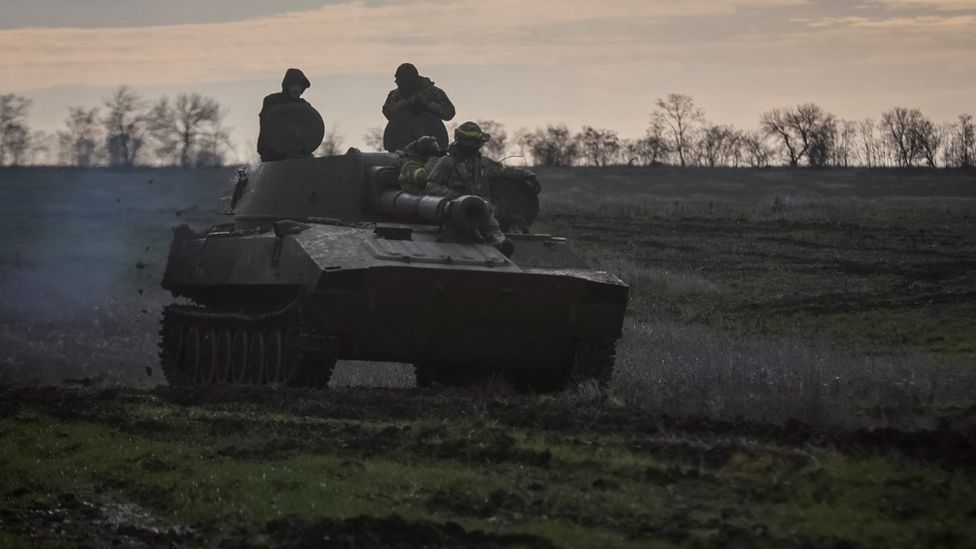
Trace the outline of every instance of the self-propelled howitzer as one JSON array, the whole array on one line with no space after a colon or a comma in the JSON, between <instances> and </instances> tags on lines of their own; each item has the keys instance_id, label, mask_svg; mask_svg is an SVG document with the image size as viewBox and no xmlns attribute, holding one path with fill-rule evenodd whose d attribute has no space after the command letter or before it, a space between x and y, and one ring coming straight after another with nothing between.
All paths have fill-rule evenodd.
<instances>
[{"instance_id":1,"label":"self-propelled howitzer","mask_svg":"<svg viewBox=\"0 0 976 549\"><path fill-rule=\"evenodd\" d=\"M163 371L171 384L286 384L319 386L327 384L337 359L409 363L415 365L418 385L470 383L489 374L501 374L519 388L543 391L562 389L568 382L610 379L628 295L627 286L611 274L591 269L560 238L534 234L508 234L515 248L510 258L491 245L454 236L482 223L489 210L482 198L470 196L454 199L408 194L397 187L397 155L382 153L354 153L341 156L306 158L259 164L249 173L240 170L230 201L232 221L197 234L186 225L176 228L162 285L175 296L188 298L194 305L170 305L163 313L160 348ZM491 181L497 213L520 212L521 224L530 226L538 207L534 193L521 192L516 181Z\"/></svg>"}]
</instances>

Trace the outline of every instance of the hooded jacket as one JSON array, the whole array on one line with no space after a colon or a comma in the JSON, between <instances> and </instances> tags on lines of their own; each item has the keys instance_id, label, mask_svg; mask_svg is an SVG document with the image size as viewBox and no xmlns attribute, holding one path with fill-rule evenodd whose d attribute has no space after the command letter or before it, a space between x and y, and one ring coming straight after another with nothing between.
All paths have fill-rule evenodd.
<instances>
[{"instance_id":1,"label":"hooded jacket","mask_svg":"<svg viewBox=\"0 0 976 549\"><path fill-rule=\"evenodd\" d=\"M289 68L286 72L281 83L282 91L271 94L264 98L262 108L259 114L259 125L263 131L264 116L269 109L278 105L289 103L305 103L305 99L293 97L287 90L289 86L296 84L302 84L306 89L311 87L310 82L301 70L294 68ZM266 144L262 131L259 131L259 135L257 145L257 151L261 157L262 161L280 160L270 148Z\"/></svg>"}]
</instances>

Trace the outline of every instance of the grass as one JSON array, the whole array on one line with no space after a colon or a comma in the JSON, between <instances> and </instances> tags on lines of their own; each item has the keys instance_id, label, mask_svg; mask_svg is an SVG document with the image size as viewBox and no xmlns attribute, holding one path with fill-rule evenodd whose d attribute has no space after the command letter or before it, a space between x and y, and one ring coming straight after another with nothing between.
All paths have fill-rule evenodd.
<instances>
[{"instance_id":1,"label":"grass","mask_svg":"<svg viewBox=\"0 0 976 549\"><path fill-rule=\"evenodd\" d=\"M203 392L147 390L163 380L144 371L155 365L157 317L170 297L157 288L173 224L190 221L197 229L216 221L214 202L228 174L177 170L0 170L0 454L0 546L109 545L295 545L327 536L338 545L394 544L561 546L966 546L976 544L976 478L963 461L972 454L972 421L976 392L976 176L949 171L663 170L541 170L543 214L535 230L569 237L575 250L630 283L632 298L610 390L584 385L556 396L519 396L500 386L434 391L415 390L408 365L341 363L328 391L251 390ZM60 382L83 378L59 389L9 389L12 384ZM101 391L88 385L142 388Z\"/></svg>"},{"instance_id":2,"label":"grass","mask_svg":"<svg viewBox=\"0 0 976 549\"><path fill-rule=\"evenodd\" d=\"M20 397L18 410L0 420L0 430L6 442L0 450L0 501L7 510L56 505L69 494L100 513L124 504L136 509L115 526L120 531L137 517L171 533L204 528L210 542L243 530L248 536L261 535L263 526L288 515L307 522L326 516L336 520L395 514L409 521L454 522L469 532L534 536L560 546L585 547L736 543L748 545L815 546L847 543L904 547L945 543L967 544L976 541L976 529L971 520L976 479L968 469L947 468L890 455L860 456L817 447L797 448L768 441L703 433L692 436L666 430L637 435L620 423L608 429L556 429L529 422L513 428L497 409L478 417L444 418L439 409L455 406L450 395L433 397L431 412L397 418L372 404L368 394L357 401L364 420L315 411L328 393L288 393L286 400L234 398L175 407L164 393L65 391L53 402L49 391ZM556 400L546 405L583 421L591 412L577 412ZM510 404L535 409L541 404L515 400Z\"/></svg>"}]
</instances>

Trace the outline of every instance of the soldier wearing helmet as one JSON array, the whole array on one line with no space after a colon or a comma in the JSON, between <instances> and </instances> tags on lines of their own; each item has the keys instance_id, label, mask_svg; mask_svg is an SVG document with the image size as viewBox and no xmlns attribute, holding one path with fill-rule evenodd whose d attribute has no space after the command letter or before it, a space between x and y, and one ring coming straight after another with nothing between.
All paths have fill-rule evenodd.
<instances>
[{"instance_id":1,"label":"soldier wearing helmet","mask_svg":"<svg viewBox=\"0 0 976 549\"><path fill-rule=\"evenodd\" d=\"M468 121L457 127L454 132L454 140L448 148L448 154L439 160L430 173L425 193L443 196L459 196L463 194L473 194L491 200L490 179L502 177L525 182L537 194L540 189L536 174L523 168L512 167L482 156L480 150L483 144L490 140L490 135L483 132L478 124Z\"/></svg>"},{"instance_id":2,"label":"soldier wearing helmet","mask_svg":"<svg viewBox=\"0 0 976 549\"><path fill-rule=\"evenodd\" d=\"M446 152L441 149L434 137L430 136L424 136L405 146L402 150L398 151L398 163L400 167L398 179L401 189L414 194L423 194L430 172L435 164Z\"/></svg>"},{"instance_id":3,"label":"soldier wearing helmet","mask_svg":"<svg viewBox=\"0 0 976 549\"><path fill-rule=\"evenodd\" d=\"M455 108L445 92L436 86L430 78L420 75L414 64L402 63L395 72L396 89L390 91L382 108L382 112L389 122L384 137L384 147L389 151L401 150L407 143L425 135L432 135L444 140L440 144L443 149L447 144L447 134L442 121L451 120L455 114Z\"/></svg>"},{"instance_id":4,"label":"soldier wearing helmet","mask_svg":"<svg viewBox=\"0 0 976 549\"><path fill-rule=\"evenodd\" d=\"M454 140L448 148L448 154L439 159L430 172L424 194L454 197L465 195L477 195L490 202L492 198L490 183L491 178L506 178L523 182L535 192L539 193L540 187L534 172L521 168L508 166L482 156L480 150L483 144L490 140L490 135L483 132L478 124L468 121L457 127L454 132ZM499 226L497 219L492 214L490 226L481 235L486 241L502 248L507 241Z\"/></svg>"}]
</instances>

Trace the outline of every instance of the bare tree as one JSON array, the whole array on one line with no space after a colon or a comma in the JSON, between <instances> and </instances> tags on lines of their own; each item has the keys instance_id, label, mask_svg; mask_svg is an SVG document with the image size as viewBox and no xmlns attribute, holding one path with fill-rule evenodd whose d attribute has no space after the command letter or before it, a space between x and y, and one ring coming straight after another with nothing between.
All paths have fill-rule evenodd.
<instances>
[{"instance_id":1,"label":"bare tree","mask_svg":"<svg viewBox=\"0 0 976 549\"><path fill-rule=\"evenodd\" d=\"M737 132L733 127L724 125L707 125L700 134L697 148L702 160L702 164L711 167L730 164L733 155L733 148L737 148L736 139Z\"/></svg>"},{"instance_id":2,"label":"bare tree","mask_svg":"<svg viewBox=\"0 0 976 549\"><path fill-rule=\"evenodd\" d=\"M663 129L658 125L652 124L643 137L639 139L628 141L624 146L625 159L628 165L636 163L647 166L660 164L669 151L667 141L663 135Z\"/></svg>"},{"instance_id":3,"label":"bare tree","mask_svg":"<svg viewBox=\"0 0 976 549\"><path fill-rule=\"evenodd\" d=\"M68 108L69 114L65 121L65 129L58 132L57 136L61 163L75 166L88 167L98 163L100 154L99 145L102 141L100 132L99 115L99 108L86 109L75 105Z\"/></svg>"},{"instance_id":4,"label":"bare tree","mask_svg":"<svg viewBox=\"0 0 976 549\"><path fill-rule=\"evenodd\" d=\"M923 117L918 123L914 130L916 140L918 141L920 153L925 160L928 167L935 168L938 152L941 146L943 137L937 125L930 120Z\"/></svg>"},{"instance_id":5,"label":"bare tree","mask_svg":"<svg viewBox=\"0 0 976 549\"><path fill-rule=\"evenodd\" d=\"M157 154L162 158L166 158L183 167L190 167L194 162L201 136L209 132L216 132L221 126L225 113L216 100L194 93L192 94L179 94L172 103L167 97L161 98L152 108L148 117L148 129L155 141Z\"/></svg>"},{"instance_id":6,"label":"bare tree","mask_svg":"<svg viewBox=\"0 0 976 549\"><path fill-rule=\"evenodd\" d=\"M922 114L920 110L901 107L896 107L882 114L881 123L882 130L885 141L891 146L896 155L897 166L910 167L915 165L917 160L924 158L929 166L934 167L934 159L939 146L938 133L934 124Z\"/></svg>"},{"instance_id":7,"label":"bare tree","mask_svg":"<svg viewBox=\"0 0 976 549\"><path fill-rule=\"evenodd\" d=\"M684 167L691 148L693 144L693 135L697 128L704 120L703 112L695 105L691 96L683 94L671 93L666 98L656 100L657 109L652 116L653 120L665 127L669 138L669 148L678 155L680 165Z\"/></svg>"},{"instance_id":8,"label":"bare tree","mask_svg":"<svg viewBox=\"0 0 976 549\"><path fill-rule=\"evenodd\" d=\"M588 126L584 126L581 133L577 137L579 149L582 157L586 159L589 163L595 166L604 166L611 162L621 150L621 145L619 137L615 131L606 129L598 129Z\"/></svg>"},{"instance_id":9,"label":"bare tree","mask_svg":"<svg viewBox=\"0 0 976 549\"><path fill-rule=\"evenodd\" d=\"M751 131L743 134L742 139L743 147L749 159L750 166L758 168L767 167L770 159L772 155L772 151L766 142L765 137L758 131Z\"/></svg>"},{"instance_id":10,"label":"bare tree","mask_svg":"<svg viewBox=\"0 0 976 549\"><path fill-rule=\"evenodd\" d=\"M323 140L316 152L321 156L335 156L341 154L343 146L344 136L338 132L337 126L334 123L330 129L326 132Z\"/></svg>"},{"instance_id":11,"label":"bare tree","mask_svg":"<svg viewBox=\"0 0 976 549\"><path fill-rule=\"evenodd\" d=\"M857 163L858 153L856 142L858 126L857 122L846 120L838 120L836 130L836 138L831 152L832 156L831 163L833 166L846 168Z\"/></svg>"},{"instance_id":12,"label":"bare tree","mask_svg":"<svg viewBox=\"0 0 976 549\"><path fill-rule=\"evenodd\" d=\"M13 165L18 165L23 163L30 147L31 136L27 121L32 101L25 97L13 94L0 95L0 166L8 164Z\"/></svg>"},{"instance_id":13,"label":"bare tree","mask_svg":"<svg viewBox=\"0 0 976 549\"><path fill-rule=\"evenodd\" d=\"M952 151L949 155L952 160L952 165L964 169L972 169L976 163L976 125L973 115L967 114L963 114L958 117L958 123L952 125L953 130L951 137L952 144L946 147L947 151Z\"/></svg>"},{"instance_id":14,"label":"bare tree","mask_svg":"<svg viewBox=\"0 0 976 549\"><path fill-rule=\"evenodd\" d=\"M233 148L230 139L230 133L228 129L218 124L210 127L200 133L198 140L198 147L195 149L194 162L195 167L220 167L226 165L227 161L227 151Z\"/></svg>"},{"instance_id":15,"label":"bare tree","mask_svg":"<svg viewBox=\"0 0 976 549\"><path fill-rule=\"evenodd\" d=\"M521 136L520 145L528 149L537 165L548 166L571 166L579 154L578 144L569 130L564 124L558 125L549 125L544 129L537 129Z\"/></svg>"},{"instance_id":16,"label":"bare tree","mask_svg":"<svg viewBox=\"0 0 976 549\"><path fill-rule=\"evenodd\" d=\"M367 149L374 151L380 151L384 150L383 145L383 127L371 127L367 131L363 136L363 140Z\"/></svg>"},{"instance_id":17,"label":"bare tree","mask_svg":"<svg viewBox=\"0 0 976 549\"><path fill-rule=\"evenodd\" d=\"M834 152L839 136L837 119L832 115L828 113L824 113L821 117L818 123L814 125L809 136L809 146L807 152L807 157L809 166L819 168L823 168L829 166L833 157L835 156Z\"/></svg>"},{"instance_id":18,"label":"bare tree","mask_svg":"<svg viewBox=\"0 0 976 549\"><path fill-rule=\"evenodd\" d=\"M876 132L877 125L872 118L866 118L857 124L860 141L859 146L862 152L863 158L863 164L867 167L875 167L881 165L881 153Z\"/></svg>"},{"instance_id":19,"label":"bare tree","mask_svg":"<svg viewBox=\"0 0 976 549\"><path fill-rule=\"evenodd\" d=\"M103 102L106 112L103 118L102 123L106 133L106 141L105 145L109 165L130 167L134 165L145 142L146 134L146 105L139 95L127 86L120 86L107 98Z\"/></svg>"},{"instance_id":20,"label":"bare tree","mask_svg":"<svg viewBox=\"0 0 976 549\"><path fill-rule=\"evenodd\" d=\"M794 168L808 155L811 146L816 141L821 148L826 144L829 127L824 127L832 123L834 118L817 105L812 103L807 103L794 108L778 109L762 113L760 119L762 131L768 136L777 139L781 144L789 165ZM821 150L818 154L825 152Z\"/></svg>"},{"instance_id":21,"label":"bare tree","mask_svg":"<svg viewBox=\"0 0 976 549\"><path fill-rule=\"evenodd\" d=\"M480 119L475 122L481 127L482 131L489 134L492 138L482 146L482 152L490 158L496 159L503 159L506 155L508 144L508 135L503 124L492 120L482 120Z\"/></svg>"}]
</instances>

